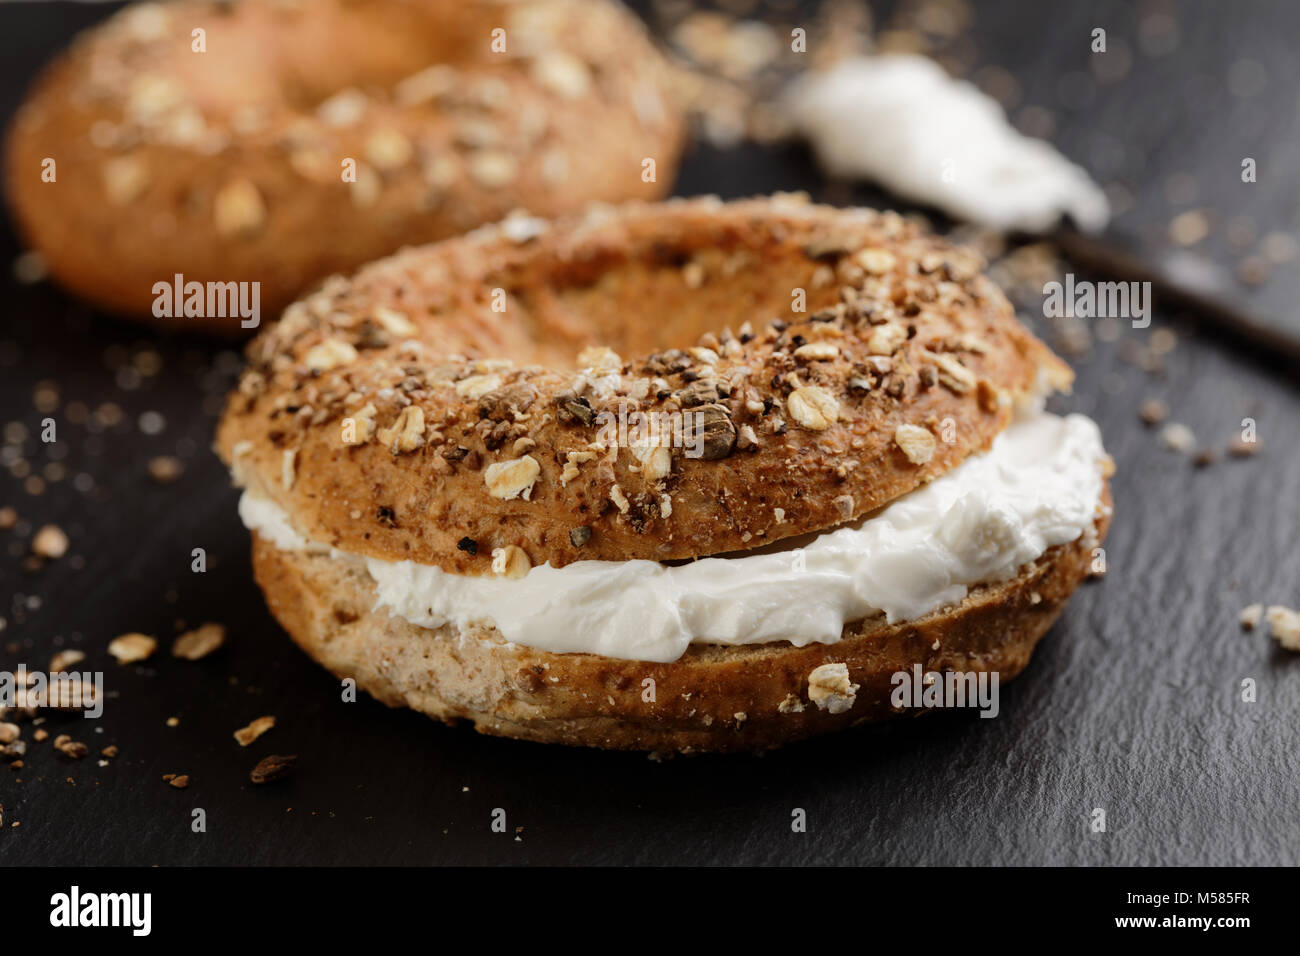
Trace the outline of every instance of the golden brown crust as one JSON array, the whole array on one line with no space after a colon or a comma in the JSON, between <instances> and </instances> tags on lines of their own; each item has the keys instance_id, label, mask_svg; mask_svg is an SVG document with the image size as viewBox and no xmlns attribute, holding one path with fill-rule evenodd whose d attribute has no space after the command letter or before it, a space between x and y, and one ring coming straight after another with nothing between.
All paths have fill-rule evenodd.
<instances>
[{"instance_id":1,"label":"golden brown crust","mask_svg":"<svg viewBox=\"0 0 1300 956\"><path fill-rule=\"evenodd\" d=\"M455 573L486 574L494 550L516 545L533 565L588 559L679 559L742 550L832 526L871 512L989 447L1019 400L1069 383L1069 370L1018 323L1005 297L980 272L980 261L889 213L812 206L794 196L725 204L709 199L606 209L552 226L522 218L383 260L304 299L249 347L251 363L220 424L217 447L240 481L277 503L303 535L351 553L434 565ZM653 462L602 427L623 412L703 415L709 437L696 458L678 446ZM588 351L586 371L574 371L576 353L588 346L610 346L625 358Z\"/></svg>"},{"instance_id":2,"label":"golden brown crust","mask_svg":"<svg viewBox=\"0 0 1300 956\"><path fill-rule=\"evenodd\" d=\"M1109 519L1109 493L1095 533L1052 549L1010 581L975 588L960 605L892 626L878 618L848 626L840 643L794 647L786 643L725 647L693 644L680 660L668 664L621 660L585 654L554 654L503 642L491 628L463 636L449 628L423 629L373 608L373 585L363 568L324 556L282 551L254 533L253 565L272 612L300 646L337 676L354 678L358 685L389 706L408 706L449 723L467 719L482 733L572 745L676 752L760 750L842 727L904 714L891 706L892 675L919 665L926 671L997 672L1001 682L1017 676L1077 585L1087 575L1093 547L1104 537ZM809 698L809 675L822 665L843 663L856 690L848 709L822 708Z\"/></svg>"},{"instance_id":3,"label":"golden brown crust","mask_svg":"<svg viewBox=\"0 0 1300 956\"><path fill-rule=\"evenodd\" d=\"M81 37L38 81L9 130L5 176L8 199L30 244L42 252L53 275L81 296L123 313L149 317L158 281L261 281L261 310L271 317L311 282L412 244L453 235L522 206L549 216L592 200L655 199L670 189L684 133L659 56L634 16L607 0L528 0L516 3L457 0L310 0L244 0L222 4L184 0L173 4L136 4ZM177 323L237 329L239 320L188 318ZM657 161L655 181L643 180L644 159ZM42 181L45 159L55 160L55 181ZM205 30L205 52L195 52L194 29ZM344 160L355 161L354 181L344 182ZM506 51L492 48L498 28Z\"/></svg>"}]
</instances>

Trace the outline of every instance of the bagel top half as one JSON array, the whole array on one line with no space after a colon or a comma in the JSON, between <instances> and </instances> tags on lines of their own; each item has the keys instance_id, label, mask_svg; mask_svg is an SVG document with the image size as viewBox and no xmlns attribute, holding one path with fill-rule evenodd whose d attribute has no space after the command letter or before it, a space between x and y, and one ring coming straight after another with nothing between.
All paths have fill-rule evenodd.
<instances>
[{"instance_id":1,"label":"bagel top half","mask_svg":"<svg viewBox=\"0 0 1300 956\"><path fill-rule=\"evenodd\" d=\"M351 554L430 565L458 574L490 574L493 550L514 546L532 566L590 559L670 561L751 549L862 517L986 450L1020 404L1069 385L1071 371L1019 324L1007 299L982 273L977 255L930 236L896 214L814 206L796 196L728 203L707 199L607 208L551 225L524 216L371 264L349 279L332 278L249 345L249 366L219 425L217 448L241 484L277 505L303 536ZM691 416L703 438L694 447L628 446L608 432L609 422L636 412Z\"/></svg>"},{"instance_id":2,"label":"bagel top half","mask_svg":"<svg viewBox=\"0 0 1300 956\"><path fill-rule=\"evenodd\" d=\"M683 123L669 93L664 63L636 18L611 0L180 0L134 4L82 35L39 78L12 124L6 148L5 186L10 206L28 243L43 254L51 274L78 294L112 310L145 318L154 313L154 284L181 274L187 282L260 282L260 309L272 317L316 279L353 268L407 245L451 236L522 206L549 216L593 200L655 199L670 188L683 138ZM176 320L185 324L238 329L239 319L209 315Z\"/></svg>"}]
</instances>

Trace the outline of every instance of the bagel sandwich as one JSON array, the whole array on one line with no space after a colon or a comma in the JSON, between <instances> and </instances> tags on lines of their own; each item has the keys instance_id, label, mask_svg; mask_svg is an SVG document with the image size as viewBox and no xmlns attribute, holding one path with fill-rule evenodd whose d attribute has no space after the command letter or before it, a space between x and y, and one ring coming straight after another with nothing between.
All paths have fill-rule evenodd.
<instances>
[{"instance_id":1,"label":"bagel sandwich","mask_svg":"<svg viewBox=\"0 0 1300 956\"><path fill-rule=\"evenodd\" d=\"M545 742L667 752L760 750L847 725L918 711L893 693L902 673L1016 676L1096 559L1109 522L1111 462L1090 419L1044 412L1047 395L1070 387L1071 370L1023 327L972 251L947 244L894 213L815 206L799 195L727 203L711 198L605 207L551 222L520 215L437 244L407 250L322 285L247 346L249 364L219 424L216 447L243 491L238 512L252 534L254 571L274 616L309 655L382 701L492 734Z\"/></svg>"}]
</instances>

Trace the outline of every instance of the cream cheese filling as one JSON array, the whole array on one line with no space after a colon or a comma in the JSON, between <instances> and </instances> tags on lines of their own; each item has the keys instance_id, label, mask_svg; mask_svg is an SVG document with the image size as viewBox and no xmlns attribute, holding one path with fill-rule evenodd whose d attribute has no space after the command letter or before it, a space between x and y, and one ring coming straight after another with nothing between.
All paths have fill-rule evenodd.
<instances>
[{"instance_id":1,"label":"cream cheese filling","mask_svg":"<svg viewBox=\"0 0 1300 956\"><path fill-rule=\"evenodd\" d=\"M282 549L326 551L336 559L361 561L376 587L376 606L424 628L494 626L505 640L549 652L583 652L616 658L668 662L678 659L692 642L731 645L787 641L797 646L838 643L846 624L883 614L890 623L913 619L963 600L972 586L1008 579L1049 549L1091 533L1102 502L1104 452L1098 427L1083 415L1058 416L1038 411L1006 428L986 454L970 457L957 468L856 523L764 549L670 566L647 560L575 562L560 568L540 564L516 579L456 575L431 566L351 555L303 539L276 504L245 492L238 506L244 524Z\"/></svg>"}]
</instances>

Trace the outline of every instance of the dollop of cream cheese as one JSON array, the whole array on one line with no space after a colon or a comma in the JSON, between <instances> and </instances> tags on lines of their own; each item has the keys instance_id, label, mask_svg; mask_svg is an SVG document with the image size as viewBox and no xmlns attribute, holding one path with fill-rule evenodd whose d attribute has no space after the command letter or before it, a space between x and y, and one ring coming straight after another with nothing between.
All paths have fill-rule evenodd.
<instances>
[{"instance_id":1,"label":"dollop of cream cheese","mask_svg":"<svg viewBox=\"0 0 1300 956\"><path fill-rule=\"evenodd\" d=\"M732 645L787 641L797 646L839 642L845 624L883 614L890 623L913 619L963 600L972 586L1007 579L1054 546L1070 542L1091 531L1101 503L1105 454L1097 425L1082 415L1059 416L1038 412L1007 427L986 454L971 457L944 476L912 492L855 524L755 551L670 566L646 560L576 562L561 568L541 564L519 579L465 576L410 562L355 557L303 539L277 505L244 492L238 509L244 524L283 549L326 551L336 559L360 560L376 586L376 606L421 627L492 625L508 641L552 652L584 652L617 658L670 662L680 657L692 642Z\"/></svg>"},{"instance_id":2,"label":"dollop of cream cheese","mask_svg":"<svg viewBox=\"0 0 1300 956\"><path fill-rule=\"evenodd\" d=\"M873 180L899 196L938 207L954 216L999 230L1048 231L1067 213L1084 230L1099 231L1109 219L1109 205L1103 191L1082 168L1066 159L1048 142L1023 135L1010 125L1001 105L968 82L953 79L934 61L916 54L850 57L824 71L801 75L786 93L786 109L794 126L810 142L821 165L834 176Z\"/></svg>"}]
</instances>

